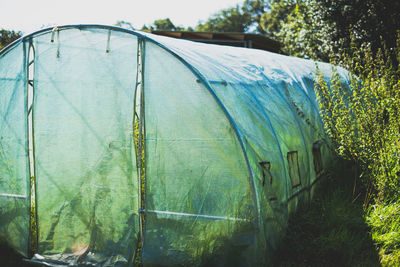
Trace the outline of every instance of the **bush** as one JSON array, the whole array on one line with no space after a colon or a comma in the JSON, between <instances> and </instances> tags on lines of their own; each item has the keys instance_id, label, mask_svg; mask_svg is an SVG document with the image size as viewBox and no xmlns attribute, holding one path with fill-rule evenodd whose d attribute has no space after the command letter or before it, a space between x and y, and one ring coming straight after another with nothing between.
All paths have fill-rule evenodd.
<instances>
[{"instance_id":1,"label":"bush","mask_svg":"<svg viewBox=\"0 0 400 267\"><path fill-rule=\"evenodd\" d=\"M396 50L390 51L383 49L374 54L367 48L363 51L358 48L353 47L352 56L345 56L351 82L351 88L346 88L335 68L333 77L329 84L324 79L317 68L316 90L322 117L327 132L331 139L338 154L344 158L353 161L359 166L361 171L360 176L368 188L365 205L369 203L369 199L373 197L378 202L392 202L400 199L400 164L399 160L400 150L400 65L394 66L391 59L395 54L400 60L399 45Z\"/></svg>"},{"instance_id":2,"label":"bush","mask_svg":"<svg viewBox=\"0 0 400 267\"><path fill-rule=\"evenodd\" d=\"M360 170L360 174L355 176L361 178L367 188L364 201L365 219L370 229L372 239L379 251L380 263L384 266L400 266L400 146L400 64L400 37L397 47L391 50L383 49L374 54L367 48L363 50L353 45L351 55L345 57L351 83L350 88L346 88L335 69L332 80L328 83L322 78L322 74L317 69L316 87L317 95L325 128L332 141L337 152L341 157L351 160ZM374 204L369 200L374 199Z\"/></svg>"}]
</instances>

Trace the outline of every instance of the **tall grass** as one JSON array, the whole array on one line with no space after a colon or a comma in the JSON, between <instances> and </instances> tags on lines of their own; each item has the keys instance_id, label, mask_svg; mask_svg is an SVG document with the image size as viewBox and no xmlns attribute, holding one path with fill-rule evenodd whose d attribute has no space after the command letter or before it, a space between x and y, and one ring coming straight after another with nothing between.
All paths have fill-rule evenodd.
<instances>
[{"instance_id":1,"label":"tall grass","mask_svg":"<svg viewBox=\"0 0 400 267\"><path fill-rule=\"evenodd\" d=\"M385 205L379 204L370 206L367 212L366 219L367 223L371 228L372 238L376 244L379 251L379 255L383 266L400 266L400 204L396 203L392 203Z\"/></svg>"},{"instance_id":2,"label":"tall grass","mask_svg":"<svg viewBox=\"0 0 400 267\"><path fill-rule=\"evenodd\" d=\"M354 174L354 170L351 163L347 162L341 161L340 165L336 166L331 176L327 177L319 184L314 197L310 204L302 207L290 218L288 230L285 238L273 259L273 266L379 266L378 254L374 246L369 227L365 222L363 215L363 202L361 198L357 198L353 196L352 184L352 178Z\"/></svg>"}]
</instances>

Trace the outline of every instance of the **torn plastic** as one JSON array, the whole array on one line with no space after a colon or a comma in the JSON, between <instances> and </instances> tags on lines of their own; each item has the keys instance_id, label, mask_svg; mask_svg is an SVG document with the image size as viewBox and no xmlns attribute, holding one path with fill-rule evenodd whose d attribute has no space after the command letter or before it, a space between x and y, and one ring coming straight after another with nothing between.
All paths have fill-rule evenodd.
<instances>
[{"instance_id":1,"label":"torn plastic","mask_svg":"<svg viewBox=\"0 0 400 267\"><path fill-rule=\"evenodd\" d=\"M83 250L77 253L73 253L69 254L67 253L51 255L44 256L36 254L30 259L25 259L24 262L34 265L43 266L50 266L54 267L63 266L124 266L128 265L128 259L121 255L115 255L110 257L103 255L100 253L89 252L87 247L83 249Z\"/></svg>"}]
</instances>

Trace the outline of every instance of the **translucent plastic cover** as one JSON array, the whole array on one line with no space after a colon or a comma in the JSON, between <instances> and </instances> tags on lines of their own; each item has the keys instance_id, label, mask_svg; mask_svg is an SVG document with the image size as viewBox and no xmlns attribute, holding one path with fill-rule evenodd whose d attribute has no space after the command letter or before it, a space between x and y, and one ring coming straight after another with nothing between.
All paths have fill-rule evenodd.
<instances>
[{"instance_id":1,"label":"translucent plastic cover","mask_svg":"<svg viewBox=\"0 0 400 267\"><path fill-rule=\"evenodd\" d=\"M255 233L256 217L254 195L244 156L232 126L220 107L208 90L184 64L165 50L150 42L146 42L145 51L145 95L146 135L145 139L146 155L146 232L144 240L144 263L173 265L206 264L212 259L217 261L219 252L235 250L236 259L244 260L247 247L255 244Z\"/></svg>"},{"instance_id":2,"label":"translucent plastic cover","mask_svg":"<svg viewBox=\"0 0 400 267\"><path fill-rule=\"evenodd\" d=\"M47 255L58 254L70 254L78 258L86 257L87 261L102 262L107 260L126 264L131 261L136 249L138 228L138 199L137 174L133 141L133 98L136 81L137 37L130 35L95 29L71 29L37 37L34 42L36 53L34 117L39 237L39 253Z\"/></svg>"},{"instance_id":3,"label":"translucent plastic cover","mask_svg":"<svg viewBox=\"0 0 400 267\"><path fill-rule=\"evenodd\" d=\"M317 178L313 165L312 147L315 142L320 141L327 146L329 141L324 132L318 109L314 88L314 75L317 64L327 79L332 73L331 65L324 63L316 63L312 61L281 55L259 50L216 45L212 45L146 34L175 54L190 66L192 70L205 80L209 89L216 97L231 118L234 126L245 149L245 154L249 161L251 174L254 181L260 215L262 219L260 223L260 235L264 235L267 245L273 249L283 233L287 223L288 213L296 209L298 201L307 200L309 190ZM289 152L296 152L298 167L298 182L295 187L291 182L289 173L290 163L287 158ZM347 75L344 69L338 68L344 82L348 82ZM267 174L263 170L261 162L269 162L270 168ZM270 177L270 182L265 181L266 176ZM326 152L325 158L331 156Z\"/></svg>"},{"instance_id":4,"label":"translucent plastic cover","mask_svg":"<svg viewBox=\"0 0 400 267\"><path fill-rule=\"evenodd\" d=\"M0 55L0 236L19 252L26 256L28 252L29 236L29 220L30 216L29 207L30 200L29 189L29 178L27 148L27 124L25 90L26 86L25 58L24 45L21 43L4 54Z\"/></svg>"},{"instance_id":5,"label":"translucent plastic cover","mask_svg":"<svg viewBox=\"0 0 400 267\"><path fill-rule=\"evenodd\" d=\"M175 266L191 265L234 266L261 266L268 263L270 255L285 232L288 216L302 202L309 201L311 188L322 174L332 155L328 149L329 141L324 132L314 90L315 62L252 49L203 44L99 25L76 25L43 30L24 37L0 54L0 235L25 256L36 236L29 223L30 200L37 200L32 210L37 212L38 245L37 252L46 258L35 257L35 261L51 261L57 263L129 266L133 264ZM332 71L329 64L317 63L328 81ZM31 179L36 182L36 194L30 195L29 169L35 176ZM344 82L348 82L345 70L338 68Z\"/></svg>"}]
</instances>

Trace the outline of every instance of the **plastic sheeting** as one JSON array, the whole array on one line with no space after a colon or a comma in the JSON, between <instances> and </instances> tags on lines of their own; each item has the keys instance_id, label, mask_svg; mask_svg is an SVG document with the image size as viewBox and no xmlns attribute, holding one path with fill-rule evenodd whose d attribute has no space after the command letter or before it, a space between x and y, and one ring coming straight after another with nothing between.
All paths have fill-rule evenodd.
<instances>
[{"instance_id":1,"label":"plastic sheeting","mask_svg":"<svg viewBox=\"0 0 400 267\"><path fill-rule=\"evenodd\" d=\"M34 39L36 49L34 118L39 234L39 254L48 254L66 252L78 254L90 251L94 253L107 254L102 256L122 257L123 262L129 262L135 250L138 228L137 224L138 208L136 167L134 154L132 121L133 101L133 90L136 84L136 66L137 40L136 36L122 35L117 32L99 31L95 29L75 30L57 32L52 43L50 32ZM110 46L106 46L109 37Z\"/></svg>"},{"instance_id":2,"label":"plastic sheeting","mask_svg":"<svg viewBox=\"0 0 400 267\"><path fill-rule=\"evenodd\" d=\"M138 229L138 185L132 125L134 104L133 98L136 81L137 40L136 36L101 30L91 29L82 30L73 29L66 31L40 34L31 40L35 49L34 68L34 105L32 109L34 116L34 132L37 191L38 253L49 256L53 259L64 259L66 254L69 261L124 264L131 263L136 252ZM13 168L20 168L7 175L1 176L10 183L18 179L24 178L27 158L25 140L28 131L24 117L25 113L24 94L25 77L8 70L1 72L1 91L5 97L1 100L2 116L11 128L2 127L2 146L9 146L1 151L7 157L1 164L13 164ZM29 235L29 212L25 214L19 235L9 226L13 234L5 238L21 240L24 246L11 245L26 255ZM12 62L23 75L23 49L13 48L0 63L5 64ZM26 194L25 185L20 191L4 189L1 193ZM2 220L18 221L10 215L3 213ZM18 89L17 93L11 94Z\"/></svg>"},{"instance_id":3,"label":"plastic sheeting","mask_svg":"<svg viewBox=\"0 0 400 267\"><path fill-rule=\"evenodd\" d=\"M320 118L313 86L315 62L249 49L202 44L99 25L76 25L44 30L22 38L0 55L0 109L2 117L1 145L11 147L1 151L1 189L8 194L23 194L26 198L4 198L0 215L0 227L4 228L3 235L15 249L26 255L29 245L29 173L27 167L27 126L25 100L28 43L32 41L35 51L33 123L35 148L34 154L37 191L38 252L48 259L76 264L128 265L140 262L147 266L162 265L232 265L253 266L268 263L268 258L285 232L288 216L300 203L310 199L310 190L330 159L330 154ZM137 116L143 128L143 135L135 133L133 119L135 110L145 116ZM329 64L318 63L327 78L332 74ZM144 163L136 164L136 156L144 154ZM11 188L11 181L17 181L21 189ZM345 71L339 68L342 78L346 81ZM137 97L135 104L135 87L139 90ZM15 68L6 68L10 61ZM4 214L4 206L11 211Z\"/></svg>"},{"instance_id":4,"label":"plastic sheeting","mask_svg":"<svg viewBox=\"0 0 400 267\"><path fill-rule=\"evenodd\" d=\"M27 149L27 125L25 88L27 83L26 78L24 55L24 44L20 44L7 53L0 55L0 232L1 238L5 239L13 247L26 256L28 253L29 233L30 203L29 178Z\"/></svg>"},{"instance_id":5,"label":"plastic sheeting","mask_svg":"<svg viewBox=\"0 0 400 267\"><path fill-rule=\"evenodd\" d=\"M284 233L289 213L294 211L300 202L308 201L310 197L310 189L319 175L315 172L312 148L317 141L323 144L320 149L323 156L323 166L328 166L331 154L328 149L329 142L325 135L320 117L313 84L315 73L316 63L311 61L258 50L214 45L209 45L159 36L147 35L178 56L192 68L194 72L202 78L225 110L232 122L244 147L245 154L248 159L251 175L254 180L256 199L255 205L261 218L258 238L265 240L268 252L274 249ZM317 63L328 81L332 71L331 66L325 63ZM292 182L289 171L295 170L299 183ZM344 83L349 82L344 69L338 68ZM290 155L296 155L296 166L291 166ZM252 245L260 246L261 240ZM269 169L264 169L267 163Z\"/></svg>"},{"instance_id":6,"label":"plastic sheeting","mask_svg":"<svg viewBox=\"0 0 400 267\"><path fill-rule=\"evenodd\" d=\"M233 128L213 97L204 86L185 65L165 50L150 42L146 42L145 51L144 93L146 128L145 144L146 152L146 230L144 238L143 263L174 265L181 264L194 264L198 265L213 256L217 259L219 250L236 249L237 259L246 243L254 240L256 216L251 185L245 159ZM234 243L235 239L247 239ZM221 245L221 240L226 240Z\"/></svg>"}]
</instances>

